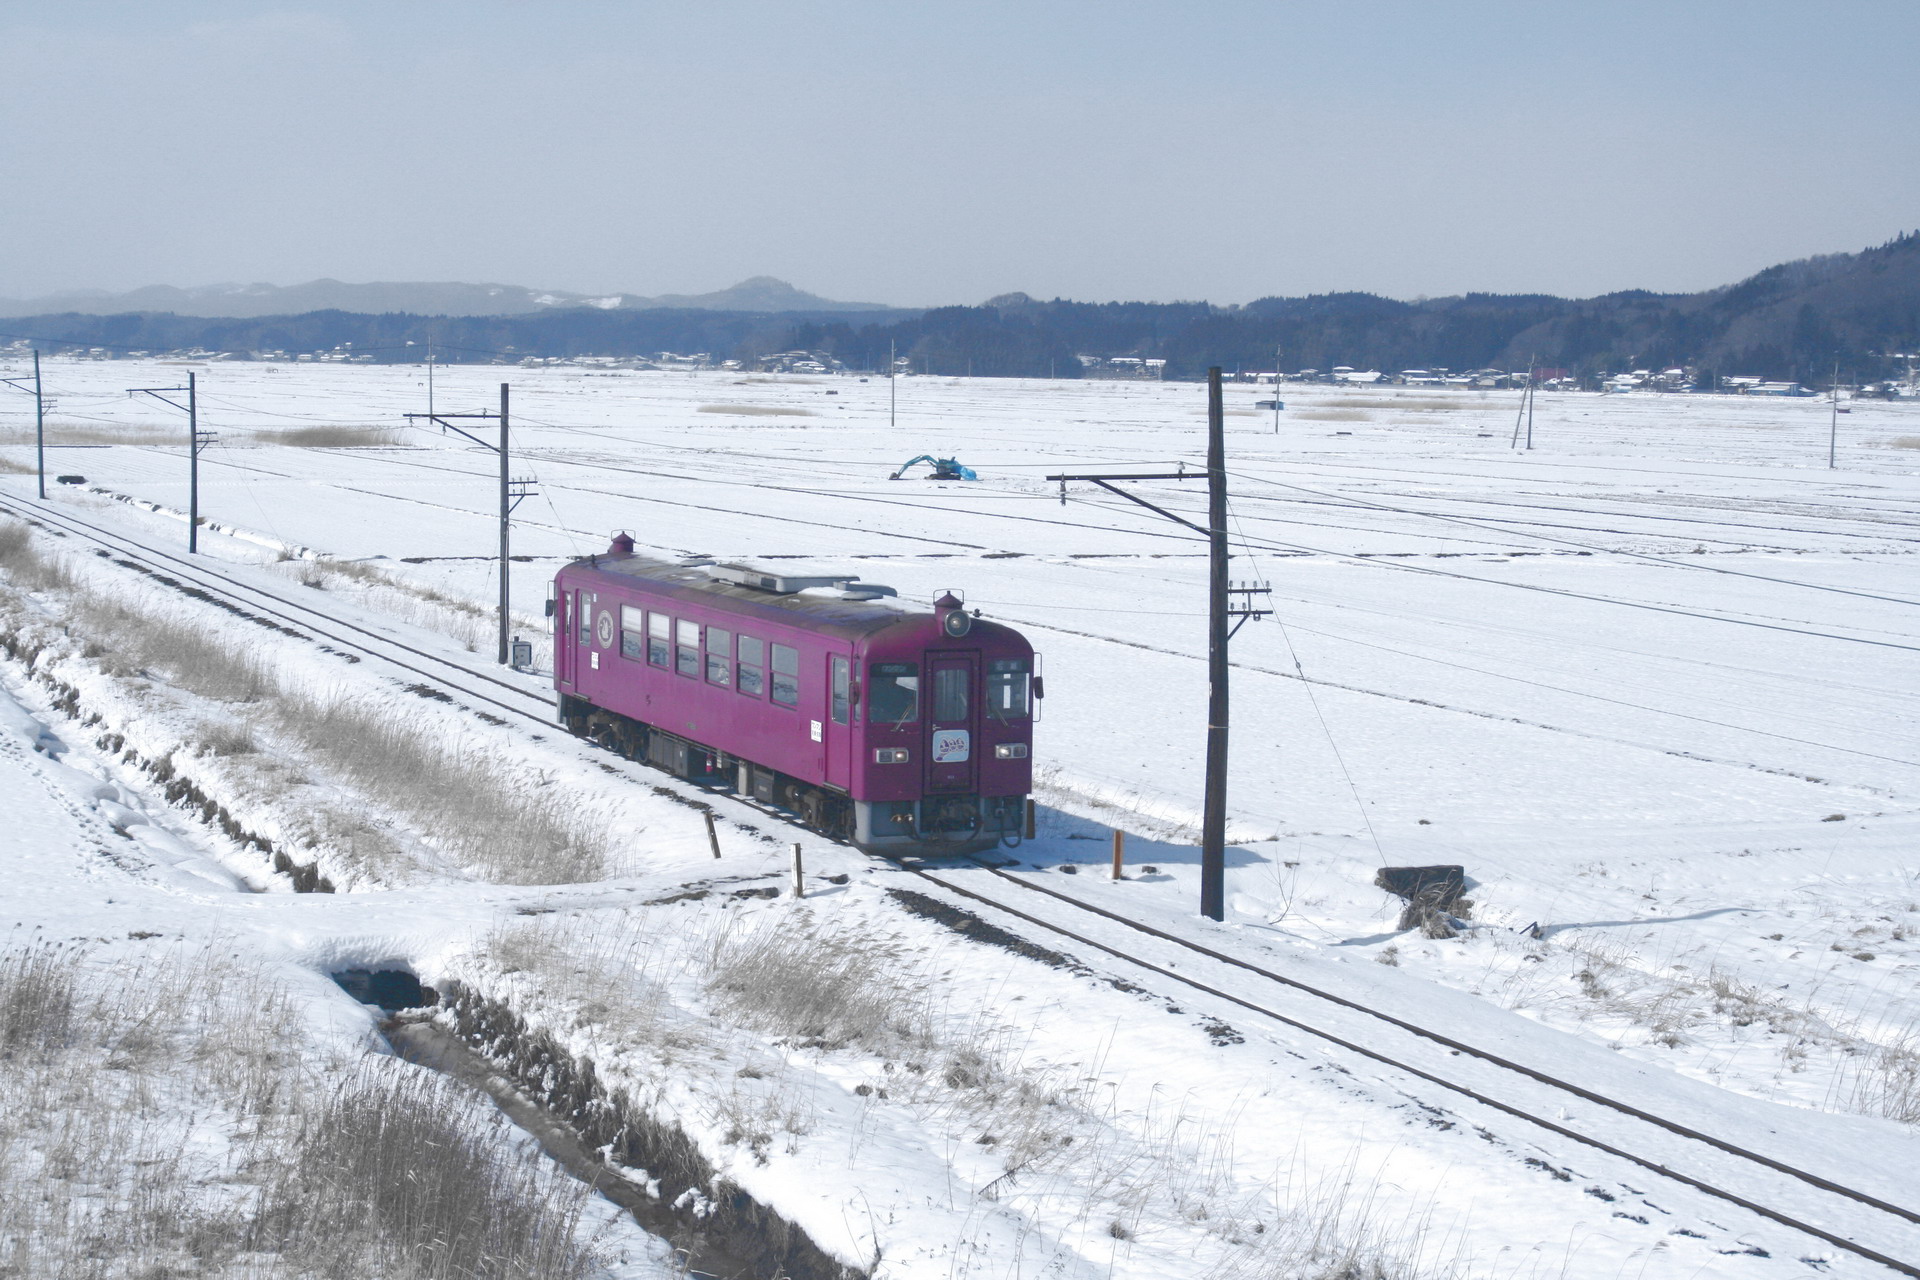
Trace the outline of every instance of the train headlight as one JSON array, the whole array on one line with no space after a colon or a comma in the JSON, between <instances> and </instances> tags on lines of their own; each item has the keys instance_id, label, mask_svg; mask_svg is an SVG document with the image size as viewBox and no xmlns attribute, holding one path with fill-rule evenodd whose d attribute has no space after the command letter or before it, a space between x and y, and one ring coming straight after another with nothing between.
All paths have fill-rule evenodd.
<instances>
[{"instance_id":1,"label":"train headlight","mask_svg":"<svg viewBox=\"0 0 1920 1280\"><path fill-rule=\"evenodd\" d=\"M942 626L945 634L951 638L962 638L968 634L973 624L973 616L963 609L955 609L943 615Z\"/></svg>"},{"instance_id":2,"label":"train headlight","mask_svg":"<svg viewBox=\"0 0 1920 1280\"><path fill-rule=\"evenodd\" d=\"M1028 743L1002 743L995 746L995 759L1027 759L1029 752Z\"/></svg>"},{"instance_id":3,"label":"train headlight","mask_svg":"<svg viewBox=\"0 0 1920 1280\"><path fill-rule=\"evenodd\" d=\"M877 748L874 752L874 759L876 764L903 764L909 762L910 754L907 748Z\"/></svg>"}]
</instances>

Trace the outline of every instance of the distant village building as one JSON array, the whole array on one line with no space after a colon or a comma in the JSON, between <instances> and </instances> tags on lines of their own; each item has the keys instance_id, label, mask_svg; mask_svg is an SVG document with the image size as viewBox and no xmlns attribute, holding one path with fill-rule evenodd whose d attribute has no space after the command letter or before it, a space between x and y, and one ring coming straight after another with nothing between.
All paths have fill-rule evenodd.
<instances>
[{"instance_id":1,"label":"distant village building","mask_svg":"<svg viewBox=\"0 0 1920 1280\"><path fill-rule=\"evenodd\" d=\"M1093 380L1163 380L1166 361L1162 359L1126 356L1110 357L1081 354L1076 356L1082 366L1083 378Z\"/></svg>"}]
</instances>

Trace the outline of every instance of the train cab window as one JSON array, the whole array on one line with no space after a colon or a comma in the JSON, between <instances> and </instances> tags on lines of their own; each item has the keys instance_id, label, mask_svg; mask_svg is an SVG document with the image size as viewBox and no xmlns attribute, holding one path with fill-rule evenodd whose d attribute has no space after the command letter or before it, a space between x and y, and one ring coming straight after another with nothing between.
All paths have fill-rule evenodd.
<instances>
[{"instance_id":1,"label":"train cab window","mask_svg":"<svg viewBox=\"0 0 1920 1280\"><path fill-rule=\"evenodd\" d=\"M740 693L758 697L764 693L764 680L765 643L756 637L740 634L737 638L736 688Z\"/></svg>"},{"instance_id":2,"label":"train cab window","mask_svg":"<svg viewBox=\"0 0 1920 1280\"><path fill-rule=\"evenodd\" d=\"M623 657L640 661L644 656L645 648L644 615L642 610L631 606L621 605L620 610L620 651Z\"/></svg>"},{"instance_id":3,"label":"train cab window","mask_svg":"<svg viewBox=\"0 0 1920 1280\"><path fill-rule=\"evenodd\" d=\"M987 710L989 714L1003 721L1029 718L1031 714L1030 693L1031 661L1024 659L998 659L989 661L986 688Z\"/></svg>"},{"instance_id":4,"label":"train cab window","mask_svg":"<svg viewBox=\"0 0 1920 1280\"><path fill-rule=\"evenodd\" d=\"M938 724L956 724L968 720L970 671L961 667L939 668L934 671L932 719Z\"/></svg>"},{"instance_id":5,"label":"train cab window","mask_svg":"<svg viewBox=\"0 0 1920 1280\"><path fill-rule=\"evenodd\" d=\"M831 657L830 702L830 715L834 724L845 725L850 723L851 703L851 675L849 659L835 654Z\"/></svg>"},{"instance_id":6,"label":"train cab window","mask_svg":"<svg viewBox=\"0 0 1920 1280\"><path fill-rule=\"evenodd\" d=\"M867 695L869 723L901 725L917 721L919 713L919 669L917 664L908 662L890 662L871 664Z\"/></svg>"},{"instance_id":7,"label":"train cab window","mask_svg":"<svg viewBox=\"0 0 1920 1280\"><path fill-rule=\"evenodd\" d=\"M724 629L708 626L705 633L706 649L705 669L706 681L716 685L725 686L731 684L732 664L732 633Z\"/></svg>"},{"instance_id":8,"label":"train cab window","mask_svg":"<svg viewBox=\"0 0 1920 1280\"><path fill-rule=\"evenodd\" d=\"M666 614L655 612L648 615L648 625L647 659L650 664L659 667L669 667L671 657L671 618Z\"/></svg>"},{"instance_id":9,"label":"train cab window","mask_svg":"<svg viewBox=\"0 0 1920 1280\"><path fill-rule=\"evenodd\" d=\"M700 625L694 621L682 619L676 621L676 669L679 674L696 678L700 672Z\"/></svg>"},{"instance_id":10,"label":"train cab window","mask_svg":"<svg viewBox=\"0 0 1920 1280\"><path fill-rule=\"evenodd\" d=\"M771 646L771 664L772 668L771 695L773 701L788 706L797 706L799 699L799 654L796 649L776 643Z\"/></svg>"}]
</instances>

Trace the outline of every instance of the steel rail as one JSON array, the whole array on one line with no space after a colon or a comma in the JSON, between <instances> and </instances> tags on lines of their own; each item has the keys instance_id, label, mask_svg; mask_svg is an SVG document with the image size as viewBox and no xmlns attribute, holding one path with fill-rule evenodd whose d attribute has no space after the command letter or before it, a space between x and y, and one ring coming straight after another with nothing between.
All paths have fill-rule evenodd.
<instances>
[{"instance_id":1,"label":"steel rail","mask_svg":"<svg viewBox=\"0 0 1920 1280\"><path fill-rule=\"evenodd\" d=\"M94 542L129 559L167 562L164 570L149 563L149 568L187 578L193 586L232 597L235 591L243 591L294 611L290 614L245 598L236 602L293 626L312 631L340 644L362 649L368 655L429 680L442 679L438 674L367 646L368 642L388 647L495 686L547 707L546 715L507 703L488 693L462 688L463 695L544 725L552 725L552 708L539 695L489 674L310 607L301 602L207 569L202 564L130 540L123 534L94 525L69 514L43 508L40 504L7 496L0 499L0 509L25 518L41 520L65 532ZM357 633L366 640L356 640L325 629L330 626Z\"/></svg>"},{"instance_id":2,"label":"steel rail","mask_svg":"<svg viewBox=\"0 0 1920 1280\"><path fill-rule=\"evenodd\" d=\"M894 863L924 882L1288 1027L1694 1189L1918 1280L1920 1265L1904 1261L1733 1192L1424 1069L1107 944L983 894L955 885L921 867ZM1591 1103L1802 1182L1821 1191L1912 1223L1920 1223L1920 1213L1885 1201L1413 1023L1044 886L1035 885L976 858L976 864L1003 881L1138 932L1367 1017ZM534 700L537 696L498 678L249 584L237 581L181 557L134 542L123 535L29 500L0 497L0 510L31 516L137 560L129 545L196 580L191 585L233 598L235 589L278 603L302 616L279 612L247 600L234 600L425 678L449 685L448 678L370 648L368 642L398 650ZM547 727L551 719L454 683L459 693ZM314 625L313 618L366 638L357 641ZM774 817L782 816L755 804L752 811Z\"/></svg>"},{"instance_id":3,"label":"steel rail","mask_svg":"<svg viewBox=\"0 0 1920 1280\"><path fill-rule=\"evenodd\" d=\"M927 882L1157 975L1263 1016L1371 1060L1459 1094L1488 1107L1633 1164L1909 1276L1920 1277L1920 1263L1904 1261L1720 1187L1398 1059L1124 951L971 890L961 888L921 868L902 867ZM996 875L1122 925L1381 1021L1569 1094L1802 1181L1825 1192L1909 1221L1920 1222L1920 1214L1683 1126L1467 1044L1170 934L1041 886L1029 885L985 863L979 864Z\"/></svg>"}]
</instances>

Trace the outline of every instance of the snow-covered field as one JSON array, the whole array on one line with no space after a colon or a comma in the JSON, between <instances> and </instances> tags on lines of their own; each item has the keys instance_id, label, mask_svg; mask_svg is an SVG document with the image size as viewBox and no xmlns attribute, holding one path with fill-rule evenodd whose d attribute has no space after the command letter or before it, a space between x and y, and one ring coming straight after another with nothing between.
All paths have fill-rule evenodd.
<instances>
[{"instance_id":1,"label":"snow-covered field","mask_svg":"<svg viewBox=\"0 0 1920 1280\"><path fill-rule=\"evenodd\" d=\"M1856 402L1839 418L1838 469L1827 469L1829 407L1812 401L1542 394L1531 453L1511 449L1515 395L1287 387L1278 432L1249 387L1228 390L1236 579L1270 582L1275 615L1236 636L1228 923L1194 924L1205 686L1204 545L1180 527L1083 484L1061 496L1046 474L1201 464L1205 391L1192 385L902 379L892 428L885 380L441 367L438 409L489 410L512 382L516 473L540 482L516 516L514 608L533 635L551 568L630 529L644 551L849 569L924 603L944 587L1030 634L1046 660L1041 839L1019 851L1027 876L1488 1038L1515 1037L1574 1070L1632 1069L1646 1097L1828 1158L1855 1183L1891 1195L1920 1155L1920 821L1920 625L1920 406ZM0 665L9 698L70 743L65 762L130 794L75 801L71 831L8 825L8 914L19 939L92 939L107 964L137 915L174 937L223 938L293 974L392 961L507 998L653 1113L673 1116L715 1165L848 1263L893 1275L1332 1275L1348 1245L1384 1275L1873 1275L1867 1265L1692 1195L1652 1189L1580 1149L1558 1149L1280 1031L1217 1018L972 943L898 908L896 873L798 833L730 830L719 893L646 906L716 881L697 814L555 736L484 724L295 638L254 629L110 563L74 552L67 585L8 581L7 624L104 724L81 733L19 660ZM419 370L377 367L200 365L206 558L420 641L490 652L496 463L486 452L400 417L427 407ZM172 364L49 360L53 471L87 481L54 489L59 506L143 540L183 543L186 473L180 416L123 388L185 381ZM309 722L271 709L287 700L403 724L498 790L551 811L550 874L520 877L368 782ZM100 810L154 784L86 740L104 728L147 760L170 759L248 829L309 852L350 894L290 896L256 853L150 805L174 845L128 848ZM266 672L254 688L172 674L164 655L116 662L100 601L226 635ZM1465 864L1474 927L1448 941L1393 933L1398 904L1370 885L1380 864ZM31 495L31 400L0 400L0 497ZM793 838L825 883L804 902L726 896L775 877ZM752 996L796 968L847 998L801 1018ZM958 456L979 483L886 479L919 452ZM31 793L35 726L13 715L6 796ZM1129 878L1099 876L1108 825L1128 831ZM300 447L288 431L364 429L365 448ZM1197 520L1202 487L1161 484L1140 493ZM206 748L210 726L246 736L243 749ZM379 569L330 572L313 554Z\"/></svg>"}]
</instances>

